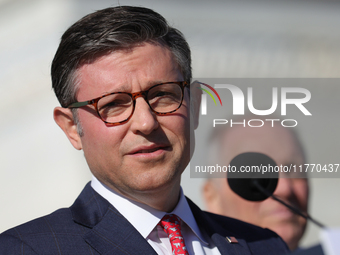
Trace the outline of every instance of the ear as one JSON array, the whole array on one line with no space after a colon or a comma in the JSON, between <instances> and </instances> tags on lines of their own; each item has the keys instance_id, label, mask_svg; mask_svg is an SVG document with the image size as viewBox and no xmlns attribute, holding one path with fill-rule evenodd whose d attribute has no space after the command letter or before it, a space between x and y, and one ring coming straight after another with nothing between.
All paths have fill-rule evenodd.
<instances>
[{"instance_id":1,"label":"ear","mask_svg":"<svg viewBox=\"0 0 340 255\"><path fill-rule=\"evenodd\" d=\"M199 122L199 116L201 101L202 90L198 88L200 88L200 84L196 81L194 81L194 82L190 84L190 106L191 112L193 119L194 123L193 124L195 130L198 126Z\"/></svg>"},{"instance_id":2,"label":"ear","mask_svg":"<svg viewBox=\"0 0 340 255\"><path fill-rule=\"evenodd\" d=\"M74 121L73 115L71 110L69 109L64 108L60 107L56 107L54 110L54 119L55 121L58 125L64 132L75 149L80 150L82 149L82 146L81 139L77 131L77 125Z\"/></svg>"}]
</instances>

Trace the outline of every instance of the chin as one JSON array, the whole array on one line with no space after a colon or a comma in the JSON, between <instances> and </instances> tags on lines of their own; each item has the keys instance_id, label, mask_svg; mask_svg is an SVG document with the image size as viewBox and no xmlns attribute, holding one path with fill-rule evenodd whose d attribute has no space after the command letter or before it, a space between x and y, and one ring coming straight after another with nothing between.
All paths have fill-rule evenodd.
<instances>
[{"instance_id":1,"label":"chin","mask_svg":"<svg viewBox=\"0 0 340 255\"><path fill-rule=\"evenodd\" d=\"M290 223L291 224L286 223L276 226L272 228L268 227L275 232L286 242L290 249L291 250L293 250L297 248L299 240L302 238L304 231L305 227L299 225L295 223L296 224Z\"/></svg>"},{"instance_id":2,"label":"chin","mask_svg":"<svg viewBox=\"0 0 340 255\"><path fill-rule=\"evenodd\" d=\"M162 172L158 171L154 172L153 171L140 176L135 184L135 185L140 191L144 191L161 190L170 186L172 186L176 183L177 179L179 183L180 178L177 178L178 174L175 174L177 173L172 171L166 172Z\"/></svg>"}]
</instances>

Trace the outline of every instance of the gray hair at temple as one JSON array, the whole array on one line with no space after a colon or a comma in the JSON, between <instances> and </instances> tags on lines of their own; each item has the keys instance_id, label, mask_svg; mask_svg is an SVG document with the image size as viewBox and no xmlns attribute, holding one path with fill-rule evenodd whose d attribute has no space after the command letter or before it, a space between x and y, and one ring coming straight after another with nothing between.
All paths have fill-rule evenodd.
<instances>
[{"instance_id":1,"label":"gray hair at temple","mask_svg":"<svg viewBox=\"0 0 340 255\"><path fill-rule=\"evenodd\" d=\"M53 60L51 70L52 82L52 86L61 106L66 107L72 103L76 102L77 88L77 70L82 64L93 62L100 57L118 50L129 49L146 42L151 43L161 44L169 48L175 58L185 80L190 82L191 76L191 55L189 46L181 32L174 28L168 25L167 21L159 14L148 8L128 6L118 6L97 11L82 18L69 28L63 35L58 49Z\"/></svg>"}]
</instances>

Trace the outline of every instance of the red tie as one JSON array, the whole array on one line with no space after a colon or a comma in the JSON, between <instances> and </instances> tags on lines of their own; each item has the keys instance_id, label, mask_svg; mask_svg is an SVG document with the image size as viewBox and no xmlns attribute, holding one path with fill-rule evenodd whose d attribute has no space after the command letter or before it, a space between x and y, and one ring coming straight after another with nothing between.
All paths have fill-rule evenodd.
<instances>
[{"instance_id":1,"label":"red tie","mask_svg":"<svg viewBox=\"0 0 340 255\"><path fill-rule=\"evenodd\" d=\"M162 227L169 237L172 249L172 253L175 255L188 255L188 254L184 241L181 231L180 222L180 218L177 216L173 214L168 214L170 215L165 215L162 219L159 224Z\"/></svg>"}]
</instances>

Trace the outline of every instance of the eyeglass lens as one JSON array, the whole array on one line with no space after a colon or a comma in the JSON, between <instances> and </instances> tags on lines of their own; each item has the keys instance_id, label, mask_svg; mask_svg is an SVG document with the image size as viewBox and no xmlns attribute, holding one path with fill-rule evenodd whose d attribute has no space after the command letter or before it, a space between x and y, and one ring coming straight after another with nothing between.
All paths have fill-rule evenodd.
<instances>
[{"instance_id":1,"label":"eyeglass lens","mask_svg":"<svg viewBox=\"0 0 340 255\"><path fill-rule=\"evenodd\" d=\"M118 93L110 95L104 97L99 100L97 106L98 112L103 120L109 123L114 123L123 121L129 118L133 111L134 104L131 95L124 93ZM152 110L157 113L167 113L176 110L180 105L182 101L182 88L178 84L174 83L169 83L152 87L147 93L147 101Z\"/></svg>"}]
</instances>

